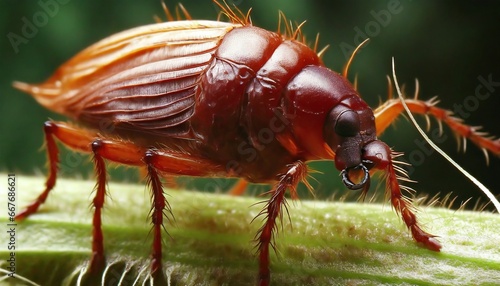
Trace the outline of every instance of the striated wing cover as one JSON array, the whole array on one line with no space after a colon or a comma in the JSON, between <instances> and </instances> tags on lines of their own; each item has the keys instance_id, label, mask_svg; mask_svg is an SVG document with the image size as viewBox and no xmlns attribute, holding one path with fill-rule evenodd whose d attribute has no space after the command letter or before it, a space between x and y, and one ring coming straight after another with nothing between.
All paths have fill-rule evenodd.
<instances>
[{"instance_id":1,"label":"striated wing cover","mask_svg":"<svg viewBox=\"0 0 500 286\"><path fill-rule=\"evenodd\" d=\"M215 51L226 33L239 25L230 23L211 21L194 21L188 20L163 23L143 26L119 33L102 40L84 50L58 68L52 77L45 82L37 85L15 82L14 87L32 94L39 103L52 110L96 128L110 122L119 130L126 130L130 133L147 133L159 136L167 136L180 137L187 132L187 125L183 124L193 115L197 81L210 62Z\"/></svg>"}]
</instances>

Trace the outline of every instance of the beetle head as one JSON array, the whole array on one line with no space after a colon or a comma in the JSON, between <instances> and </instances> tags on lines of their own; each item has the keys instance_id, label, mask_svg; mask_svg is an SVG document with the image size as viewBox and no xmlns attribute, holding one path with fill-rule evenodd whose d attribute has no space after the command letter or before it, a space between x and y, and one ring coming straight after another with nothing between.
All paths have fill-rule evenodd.
<instances>
[{"instance_id":1,"label":"beetle head","mask_svg":"<svg viewBox=\"0 0 500 286\"><path fill-rule=\"evenodd\" d=\"M344 184L351 189L369 188L369 170L373 168L384 168L390 159L390 150L388 146L376 138L375 119L372 109L361 98L355 89L345 77L324 67L316 66L307 66L289 81L284 92L284 116L289 120L295 140L303 151L311 155L313 159L335 158L335 167L342 172ZM353 183L358 175L363 177L359 183ZM289 148L293 151L297 148Z\"/></svg>"},{"instance_id":2,"label":"beetle head","mask_svg":"<svg viewBox=\"0 0 500 286\"><path fill-rule=\"evenodd\" d=\"M368 190L370 181L370 176L369 171L373 168L381 169L385 168L390 161L390 148L384 143L376 138L376 133L373 112L368 108L361 104L352 104L359 99L354 99L350 102L349 100L334 107L328 114L324 127L324 133L325 141L335 153L335 165L337 169L341 171L342 179L343 183L350 189L363 189L364 192ZM352 178L358 183L354 183Z\"/></svg>"}]
</instances>

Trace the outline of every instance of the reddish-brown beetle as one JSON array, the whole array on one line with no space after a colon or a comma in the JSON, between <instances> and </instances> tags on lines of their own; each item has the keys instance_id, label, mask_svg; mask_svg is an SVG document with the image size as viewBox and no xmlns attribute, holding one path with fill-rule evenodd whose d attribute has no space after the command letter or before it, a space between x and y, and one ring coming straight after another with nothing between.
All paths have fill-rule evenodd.
<instances>
[{"instance_id":1,"label":"reddish-brown beetle","mask_svg":"<svg viewBox=\"0 0 500 286\"><path fill-rule=\"evenodd\" d=\"M106 190L105 160L127 165L145 167L153 198L152 214L153 234L152 273L159 272L162 257L161 236L164 211L167 205L160 177L174 175L240 177L250 182L273 183L268 202L260 214L266 218L257 236L259 259L259 285L269 285L269 251L277 219L281 214L287 189L295 196L295 188L300 181L306 183L307 168L304 162L321 159L334 160L336 168L341 171L343 183L351 189L369 190L371 173L378 170L384 172L391 201L417 242L434 251L439 251L441 246L434 236L422 230L418 223L410 200L402 194L397 173L405 174L393 161L397 154L377 138L403 110L402 102L392 98L374 111L366 104L345 77L324 67L317 53L295 38L301 28L285 35L268 31L251 25L249 17L220 4L231 22L205 21L174 21L139 27L109 37L89 47L64 64L45 83L34 85L16 82L15 87L31 94L45 107L67 116L86 127L78 127L61 122L47 121L44 128L50 169L44 192L16 218L22 219L36 212L56 183L58 156L56 138L65 145L77 151L93 154L97 180L97 190L93 202L94 209L91 271L96 271L104 265L104 252L101 216ZM436 107L434 102L408 98L406 102L412 112L430 115L447 124L454 132L496 155L500 155L500 141L487 138L452 116L450 112Z\"/></svg>"}]
</instances>

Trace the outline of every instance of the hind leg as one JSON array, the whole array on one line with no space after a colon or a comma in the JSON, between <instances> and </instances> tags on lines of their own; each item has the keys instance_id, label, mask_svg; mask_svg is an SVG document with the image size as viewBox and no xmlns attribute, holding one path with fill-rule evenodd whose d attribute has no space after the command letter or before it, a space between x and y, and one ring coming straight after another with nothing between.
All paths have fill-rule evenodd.
<instances>
[{"instance_id":1,"label":"hind leg","mask_svg":"<svg viewBox=\"0 0 500 286\"><path fill-rule=\"evenodd\" d=\"M73 127L65 123L48 121L44 127L49 163L49 174L47 178L45 189L32 204L16 216L16 219L23 219L32 214L36 213L40 206L44 202L55 185L58 166L58 150L55 139L57 139L66 146L78 152L93 154L93 159L96 172L96 193L93 200L94 213L93 217L92 244L92 256L89 269L94 272L101 270L105 263L101 214L105 199L107 178L105 160L130 166L147 167L147 178L152 194L152 208L151 217L153 225L153 233L152 262L151 269L154 274L161 266L161 230L163 226L163 216L165 211L170 213L170 207L164 196L160 175L166 174L175 175L201 176L224 171L222 167L210 161L193 157L185 154L139 147L129 142L113 139L107 139L92 132L82 129Z\"/></svg>"}]
</instances>

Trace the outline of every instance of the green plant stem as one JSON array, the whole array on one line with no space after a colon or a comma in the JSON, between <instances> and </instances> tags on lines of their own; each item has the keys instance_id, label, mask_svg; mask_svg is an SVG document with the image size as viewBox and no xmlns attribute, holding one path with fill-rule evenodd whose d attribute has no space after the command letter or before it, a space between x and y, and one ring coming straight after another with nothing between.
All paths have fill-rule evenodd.
<instances>
[{"instance_id":1,"label":"green plant stem","mask_svg":"<svg viewBox=\"0 0 500 286\"><path fill-rule=\"evenodd\" d=\"M323 285L342 284L369 285L382 283L421 285L493 285L500 281L500 215L495 214L422 207L419 214L425 229L438 236L443 245L442 253L431 252L416 245L406 229L389 205L311 201L289 202L290 225L285 212L282 229L276 235L278 255L271 253L273 285ZM170 282L176 285L254 285L258 268L253 239L261 223L260 217L250 223L264 205L259 203L264 197L234 197L223 194L210 194L191 191L166 189L167 197L175 217L172 224L164 225L170 235L164 234L164 269ZM38 213L16 225L16 273L41 285L74 284L79 271L90 258L92 209L90 204L94 182L61 179ZM113 263L105 278L116 282L122 275L129 286L143 267L147 267L151 245L150 222L148 218L150 195L144 185L109 183L109 193L103 215L104 240L108 261ZM18 211L36 197L43 187L45 179L38 177L17 176L17 201ZM2 262L8 257L6 233L2 231L5 243L0 252ZM7 226L6 211L1 212L2 225ZM4 193L0 199L1 206L7 206ZM123 275L126 266L132 266L128 274ZM7 178L7 174L1 174L0 178ZM11 278L3 281L15 281Z\"/></svg>"}]
</instances>

